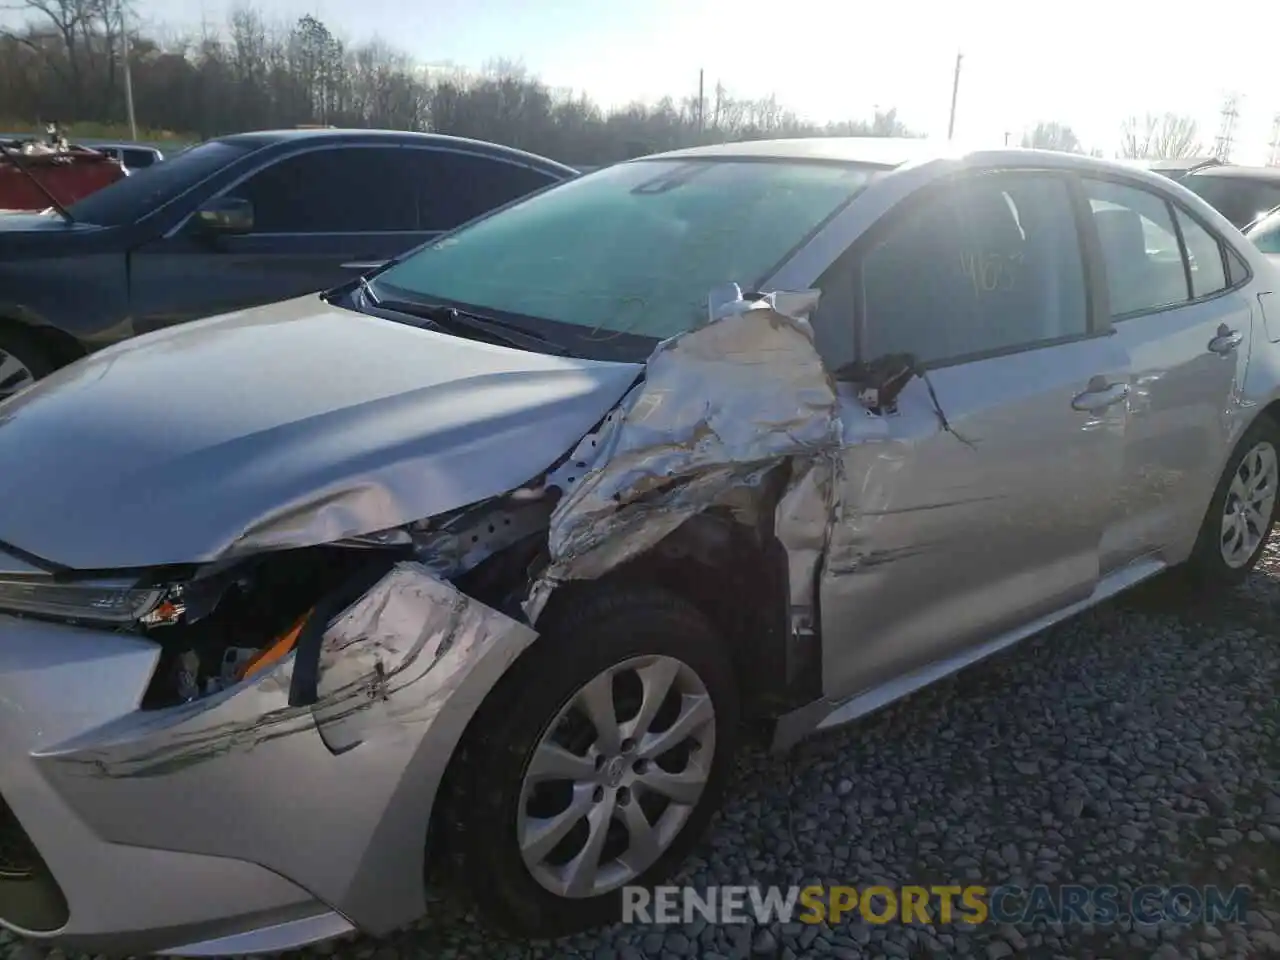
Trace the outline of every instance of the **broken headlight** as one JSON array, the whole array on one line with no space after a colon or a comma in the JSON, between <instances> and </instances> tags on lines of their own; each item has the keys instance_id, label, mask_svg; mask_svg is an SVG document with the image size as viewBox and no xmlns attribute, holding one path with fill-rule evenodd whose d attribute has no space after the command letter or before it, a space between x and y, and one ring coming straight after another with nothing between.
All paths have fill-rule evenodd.
<instances>
[{"instance_id":1,"label":"broken headlight","mask_svg":"<svg viewBox=\"0 0 1280 960\"><path fill-rule=\"evenodd\" d=\"M72 583L37 579L0 579L0 612L23 613L69 620L96 621L117 624L132 624L154 610L165 596L166 590L162 588L139 588L129 581Z\"/></svg>"}]
</instances>

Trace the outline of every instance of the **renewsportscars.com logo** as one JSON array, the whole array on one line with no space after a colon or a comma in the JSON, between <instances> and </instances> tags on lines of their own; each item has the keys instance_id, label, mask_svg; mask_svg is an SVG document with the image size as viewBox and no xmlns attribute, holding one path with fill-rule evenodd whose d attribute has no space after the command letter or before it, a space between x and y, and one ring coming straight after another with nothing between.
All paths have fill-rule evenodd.
<instances>
[{"instance_id":1,"label":"renewsportscars.com logo","mask_svg":"<svg viewBox=\"0 0 1280 960\"><path fill-rule=\"evenodd\" d=\"M948 885L887 887L821 886L792 887L728 886L704 888L666 886L652 889L630 886L622 888L623 922L654 924L688 924L699 918L710 923L784 923L835 924L857 918L872 924L902 923L939 924L1028 923L1038 921L1107 925L1127 919L1148 925L1168 921L1187 924L1243 922L1248 909L1248 887L1238 886L1225 891L1215 886L1142 886L1131 890L1105 884L1019 887L1007 885L993 887Z\"/></svg>"}]
</instances>

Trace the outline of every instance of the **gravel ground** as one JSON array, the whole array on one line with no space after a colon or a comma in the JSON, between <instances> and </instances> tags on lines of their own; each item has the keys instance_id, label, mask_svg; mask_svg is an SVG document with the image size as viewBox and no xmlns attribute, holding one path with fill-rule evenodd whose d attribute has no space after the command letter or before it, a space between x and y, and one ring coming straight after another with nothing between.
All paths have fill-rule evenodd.
<instances>
[{"instance_id":1,"label":"gravel ground","mask_svg":"<svg viewBox=\"0 0 1280 960\"><path fill-rule=\"evenodd\" d=\"M676 881L701 887L729 884L996 884L1069 883L1250 885L1250 910L1245 924L1134 926L869 926L857 921L835 927L619 926L553 943L516 944L487 935L463 909L445 902L434 904L431 919L386 938L330 943L294 955L386 960L471 957L585 957L600 960L739 957L926 957L1207 958L1280 956L1280 547L1274 544L1247 585L1213 601L1190 601L1163 582L1150 584L839 732L811 740L783 760L748 747L725 808L699 852ZM62 956L9 938L0 949L8 957Z\"/></svg>"}]
</instances>

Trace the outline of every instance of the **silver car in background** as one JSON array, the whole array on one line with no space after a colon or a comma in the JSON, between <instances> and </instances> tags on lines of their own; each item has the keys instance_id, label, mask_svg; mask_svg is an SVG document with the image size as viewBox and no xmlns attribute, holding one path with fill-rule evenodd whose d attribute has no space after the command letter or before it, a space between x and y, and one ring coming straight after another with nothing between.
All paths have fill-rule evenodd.
<instances>
[{"instance_id":1,"label":"silver car in background","mask_svg":"<svg viewBox=\"0 0 1280 960\"><path fill-rule=\"evenodd\" d=\"M1280 268L1280 207L1277 207L1246 228L1245 235L1273 264Z\"/></svg>"},{"instance_id":2,"label":"silver car in background","mask_svg":"<svg viewBox=\"0 0 1280 960\"><path fill-rule=\"evenodd\" d=\"M423 914L428 870L475 893L490 917L519 934L550 935L615 919L623 885L661 882L692 849L725 787L743 714L771 718L775 748L858 717L1165 570L1216 589L1241 581L1257 560L1274 519L1280 438L1280 306L1264 256L1201 199L1163 176L1095 159L1034 151L955 152L923 141L826 139L708 146L614 165L510 204L338 290L164 330L94 353L0 405L0 923L20 933L91 951L221 955L285 949L352 930L385 933Z\"/></svg>"}]
</instances>

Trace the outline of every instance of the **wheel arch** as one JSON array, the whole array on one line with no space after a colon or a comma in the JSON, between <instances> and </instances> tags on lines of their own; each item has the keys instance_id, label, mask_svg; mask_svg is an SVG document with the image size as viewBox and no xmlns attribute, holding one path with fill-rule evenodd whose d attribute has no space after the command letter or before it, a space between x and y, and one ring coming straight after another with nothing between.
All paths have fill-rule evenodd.
<instances>
[{"instance_id":1,"label":"wheel arch","mask_svg":"<svg viewBox=\"0 0 1280 960\"><path fill-rule=\"evenodd\" d=\"M0 307L0 336L7 332L16 333L30 340L44 355L55 370L87 355L86 349L74 336L55 327L22 316L22 310Z\"/></svg>"},{"instance_id":2,"label":"wheel arch","mask_svg":"<svg viewBox=\"0 0 1280 960\"><path fill-rule=\"evenodd\" d=\"M753 524L727 510L712 508L690 518L653 547L596 580L572 581L555 590L538 620L545 623L566 606L577 603L593 592L628 585L653 585L690 603L712 622L724 643L737 677L746 717L770 718L818 697L821 683L821 646L819 637L795 638L790 628L790 601L787 553L772 533L773 510L781 493L781 483L759 503L759 523ZM426 874L456 863L455 851L446 848L444 821L457 814L449 800L481 712L479 708L472 715L442 775L427 824ZM515 695L509 669L487 694L501 698ZM523 656L539 647L536 640Z\"/></svg>"}]
</instances>

